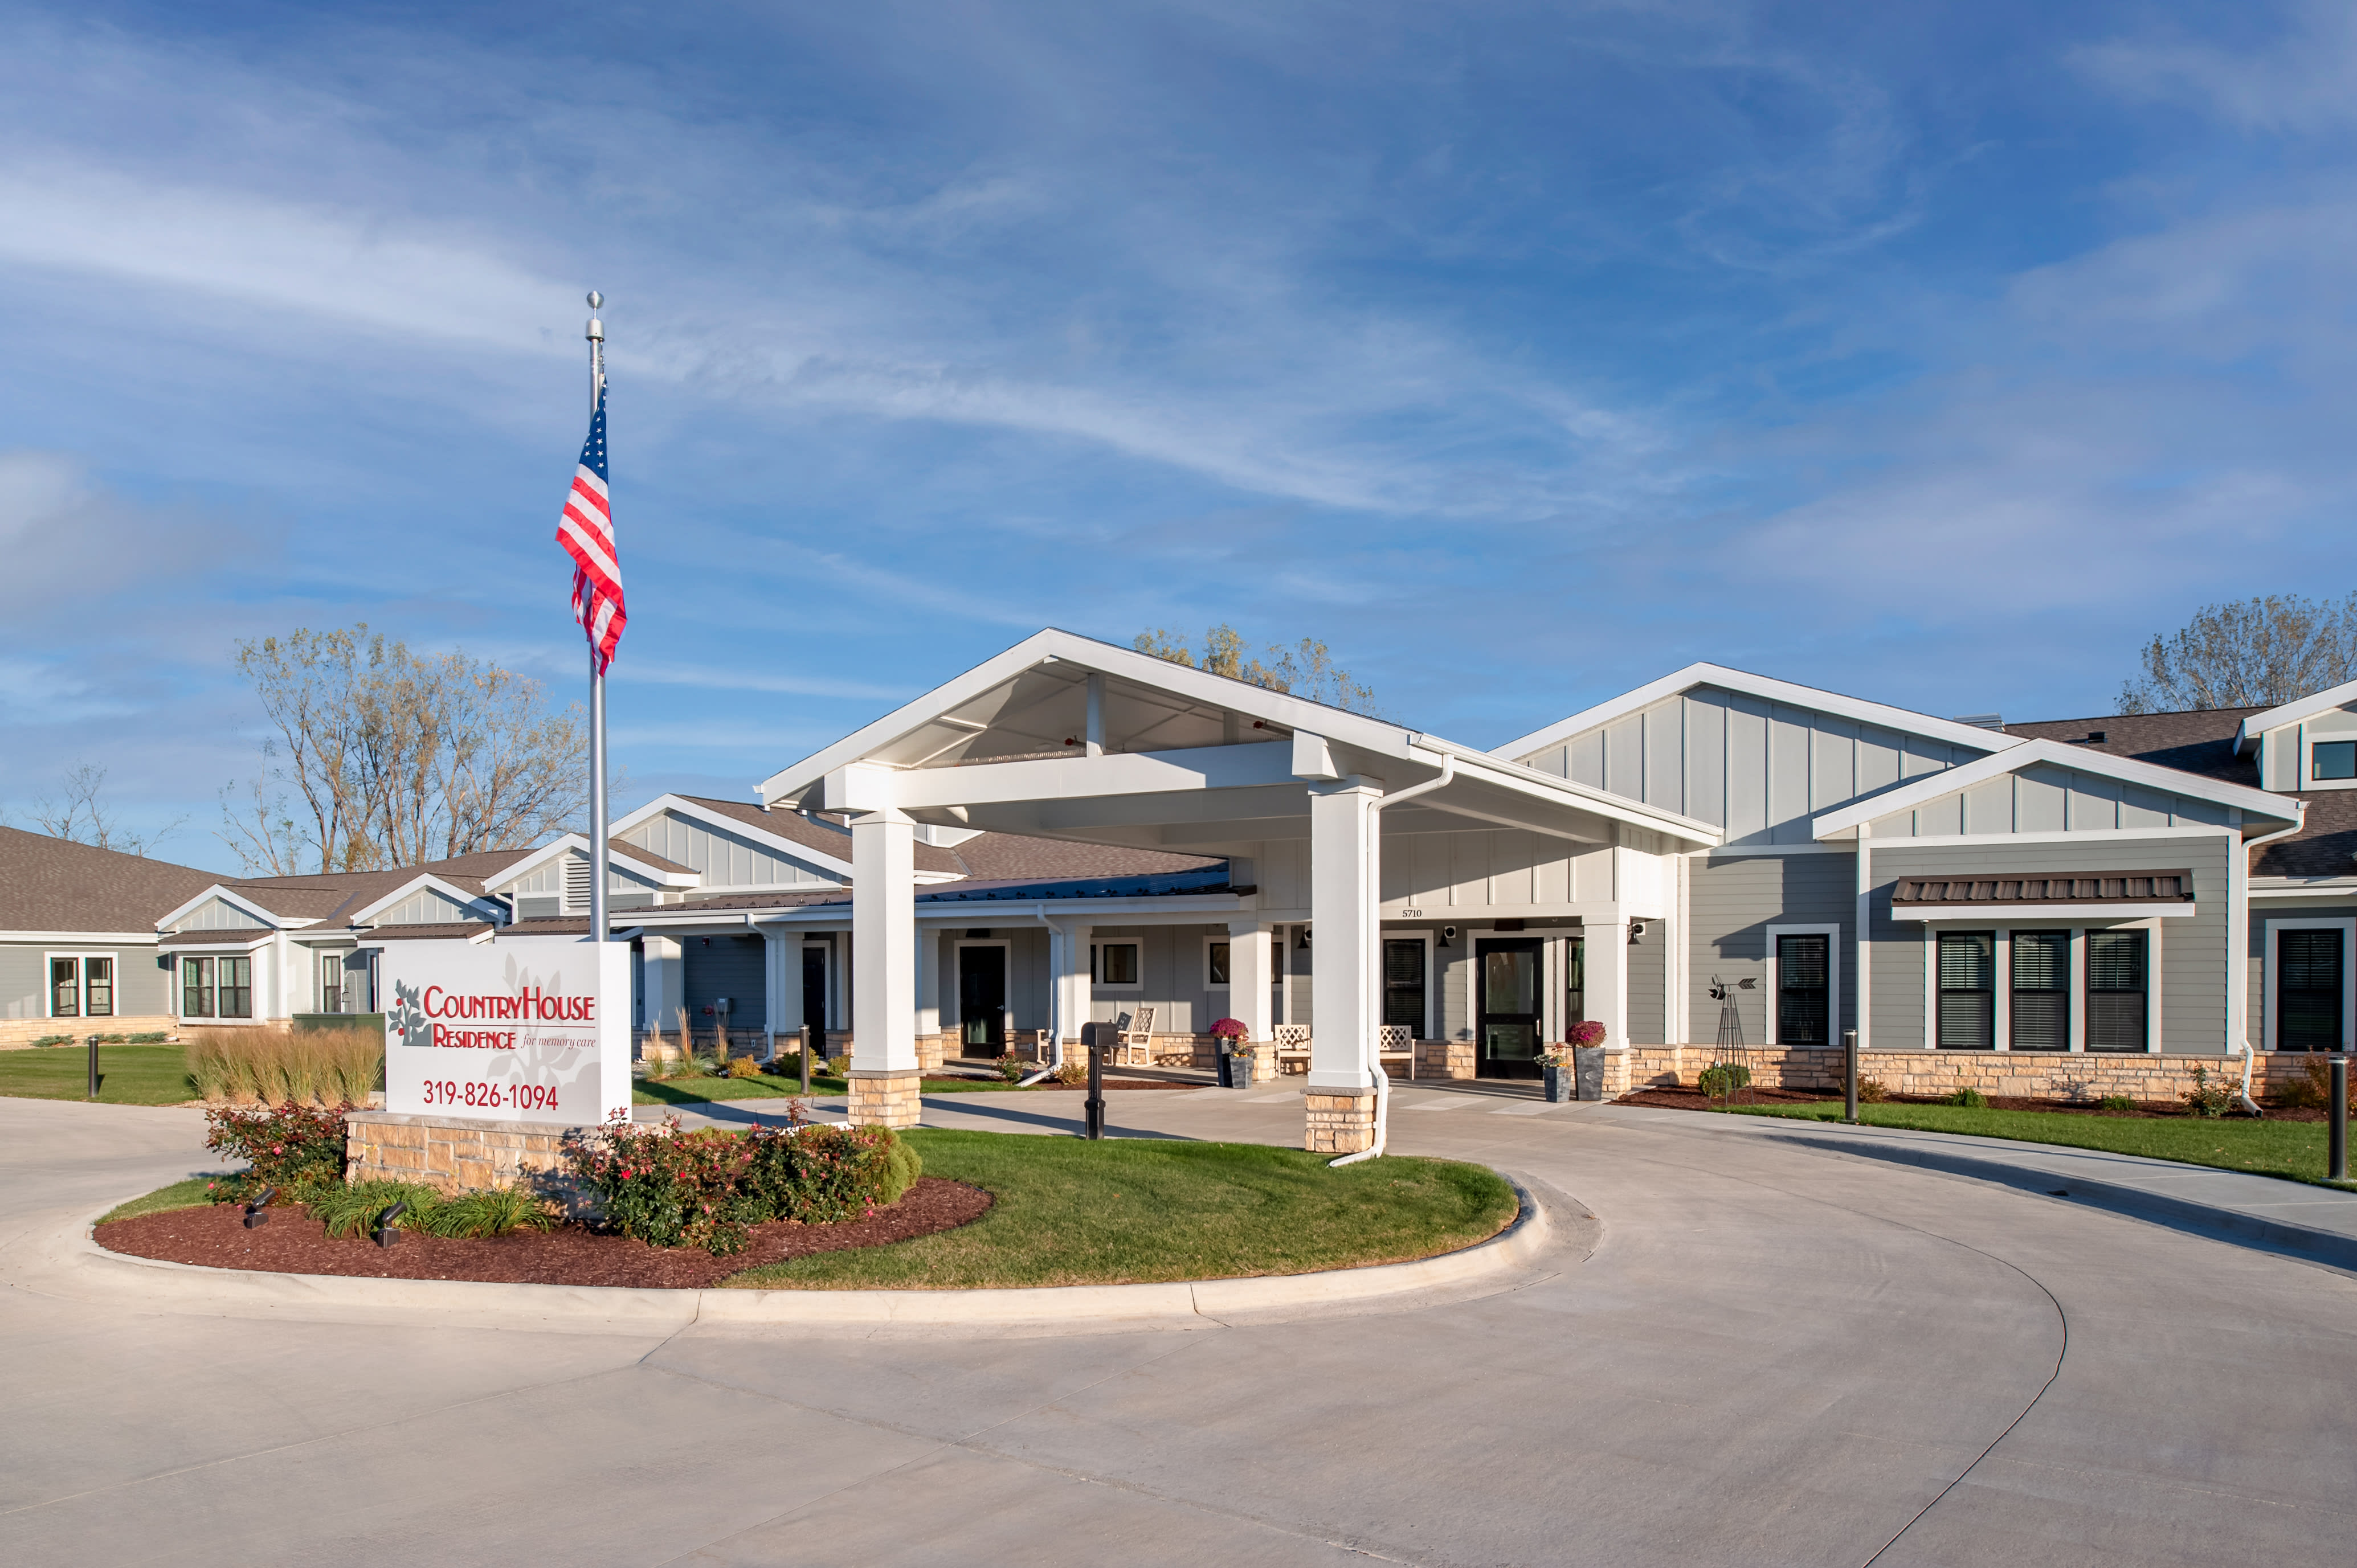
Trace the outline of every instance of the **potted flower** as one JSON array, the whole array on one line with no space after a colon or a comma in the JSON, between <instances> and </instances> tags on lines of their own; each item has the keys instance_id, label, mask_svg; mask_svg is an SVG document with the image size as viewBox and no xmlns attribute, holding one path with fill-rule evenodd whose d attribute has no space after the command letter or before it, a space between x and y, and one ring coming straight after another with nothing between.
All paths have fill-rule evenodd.
<instances>
[{"instance_id":1,"label":"potted flower","mask_svg":"<svg viewBox=\"0 0 2357 1568\"><path fill-rule=\"evenodd\" d=\"M1605 1026L1590 1019L1572 1026L1566 1042L1544 1052L1540 1058L1544 1069L1545 1099L1550 1102L1601 1100Z\"/></svg>"},{"instance_id":2,"label":"potted flower","mask_svg":"<svg viewBox=\"0 0 2357 1568\"><path fill-rule=\"evenodd\" d=\"M1248 1026L1234 1017L1222 1017L1212 1022L1210 1032L1215 1039L1219 1087L1249 1088L1251 1081L1251 1057L1249 1052L1238 1049L1249 1035Z\"/></svg>"}]
</instances>

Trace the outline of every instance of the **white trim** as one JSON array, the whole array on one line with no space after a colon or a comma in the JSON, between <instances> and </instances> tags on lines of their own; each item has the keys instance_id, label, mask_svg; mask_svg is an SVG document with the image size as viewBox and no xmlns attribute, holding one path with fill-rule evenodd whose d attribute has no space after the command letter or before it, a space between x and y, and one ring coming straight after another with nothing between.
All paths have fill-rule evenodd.
<instances>
[{"instance_id":1,"label":"white trim","mask_svg":"<svg viewBox=\"0 0 2357 1568\"><path fill-rule=\"evenodd\" d=\"M2161 918L2191 917L2198 913L2198 906L2188 901L2159 904L2029 904L1972 906L1942 906L1901 912L1901 907L1893 907L1893 919L1983 926L1993 920L2041 919L2050 921L2093 921L2101 925L2121 925Z\"/></svg>"},{"instance_id":2,"label":"white trim","mask_svg":"<svg viewBox=\"0 0 2357 1568\"><path fill-rule=\"evenodd\" d=\"M960 1036L957 1044L960 1056L963 1050L962 980L960 969L961 955L968 949L996 948L1002 950L1005 993L1001 1009L1002 1051L1012 1050L1011 1035L1014 1029L1014 1005L1017 975L1013 961L1011 939L974 939L960 938L952 940L951 978L952 990L956 996L955 1007L961 1015L955 1024L947 1027Z\"/></svg>"},{"instance_id":3,"label":"white trim","mask_svg":"<svg viewBox=\"0 0 2357 1568\"><path fill-rule=\"evenodd\" d=\"M1092 937L1090 943L1090 982L1092 993L1103 991L1125 994L1142 993L1144 987L1144 940L1136 937ZM1101 980L1102 963L1099 954L1103 947L1126 945L1136 949L1135 972L1139 979L1133 983L1114 983Z\"/></svg>"},{"instance_id":4,"label":"white trim","mask_svg":"<svg viewBox=\"0 0 2357 1568\"><path fill-rule=\"evenodd\" d=\"M2332 929L2341 933L2342 1008L2341 1044L2345 1052L2357 1043L2357 918L2269 919L2264 923L2265 996L2265 1050L2280 1050L2279 1033L2277 932L2286 930Z\"/></svg>"},{"instance_id":5,"label":"white trim","mask_svg":"<svg viewBox=\"0 0 2357 1568\"><path fill-rule=\"evenodd\" d=\"M2339 877L2299 880L2253 877L2248 880L2246 896L2251 901L2288 899L2297 900L2333 900L2357 903L2357 878Z\"/></svg>"},{"instance_id":6,"label":"white trim","mask_svg":"<svg viewBox=\"0 0 2357 1568\"><path fill-rule=\"evenodd\" d=\"M1735 844L1715 847L1695 853L1711 861L1738 858L1845 854L1852 853L1848 843L1813 843L1805 844Z\"/></svg>"},{"instance_id":7,"label":"white trim","mask_svg":"<svg viewBox=\"0 0 2357 1568\"><path fill-rule=\"evenodd\" d=\"M1442 986L1434 963L1436 930L1431 928L1388 930L1381 929L1379 921L1378 942L1382 942L1421 940L1425 952L1424 969L1425 1018L1416 1036L1420 1039L1437 1039L1439 995ZM1377 979L1379 1004L1384 986L1379 969Z\"/></svg>"},{"instance_id":8,"label":"white trim","mask_svg":"<svg viewBox=\"0 0 2357 1568\"><path fill-rule=\"evenodd\" d=\"M1532 755L1697 686L1709 685L1985 751L2001 751L2021 743L2022 737L1705 662L1698 662L1495 748L1492 755L1520 762Z\"/></svg>"},{"instance_id":9,"label":"white trim","mask_svg":"<svg viewBox=\"0 0 2357 1568\"><path fill-rule=\"evenodd\" d=\"M484 879L484 895L468 897L477 901L500 890L512 890L513 886L551 860L576 851L588 857L592 846L585 834L570 832L533 851L493 877ZM701 872L663 870L608 846L608 865L627 867L630 872L662 887L692 888L705 892L716 891L704 886ZM394 900L381 900L372 909Z\"/></svg>"},{"instance_id":10,"label":"white trim","mask_svg":"<svg viewBox=\"0 0 2357 1568\"><path fill-rule=\"evenodd\" d=\"M1770 923L1766 926L1767 1015L1762 1031L1766 1045L1779 1045L1780 979L1777 948L1779 936L1821 935L1828 938L1828 1037L1823 1044L1824 1048L1839 1047L1842 1032L1842 927L1837 923Z\"/></svg>"},{"instance_id":11,"label":"white trim","mask_svg":"<svg viewBox=\"0 0 2357 1568\"><path fill-rule=\"evenodd\" d=\"M1857 1047L1861 1054L1870 1048L1873 907L1874 887L1871 868L1872 840L1870 828L1862 826L1855 842L1856 849L1854 903L1856 1018L1855 1023Z\"/></svg>"},{"instance_id":12,"label":"white trim","mask_svg":"<svg viewBox=\"0 0 2357 1568\"><path fill-rule=\"evenodd\" d=\"M156 946L159 940L159 933L151 929L144 932L99 932L67 930L0 930L0 942L50 942Z\"/></svg>"},{"instance_id":13,"label":"white trim","mask_svg":"<svg viewBox=\"0 0 2357 1568\"><path fill-rule=\"evenodd\" d=\"M2357 734L2339 734L2315 735L2304 722L2298 728L2298 766L2296 789L2301 792L2357 789L2357 777L2320 779L2315 778L2313 770L2313 750L2319 744L2357 744Z\"/></svg>"},{"instance_id":14,"label":"white trim","mask_svg":"<svg viewBox=\"0 0 2357 1568\"><path fill-rule=\"evenodd\" d=\"M2024 740L2018 746L1940 772L1929 774L1812 819L1811 835L1818 841L1854 832L1857 827L2040 763L2136 784L2173 795L2205 800L2272 821L2299 822L2305 804L2292 798L2115 756L2087 751L2042 738ZM1960 835L1980 841L2030 840L2028 834ZM2096 830L2122 835L2129 830ZM2066 832L2062 837L2092 836Z\"/></svg>"},{"instance_id":15,"label":"white trim","mask_svg":"<svg viewBox=\"0 0 2357 1568\"><path fill-rule=\"evenodd\" d=\"M233 932L217 933L222 940L210 940L216 933L203 933L206 940L173 942L160 949L167 953L191 952L253 952L273 942L279 933L274 931L265 931L249 939L238 940ZM400 928L386 928L396 931Z\"/></svg>"},{"instance_id":16,"label":"white trim","mask_svg":"<svg viewBox=\"0 0 2357 1568\"><path fill-rule=\"evenodd\" d=\"M242 896L222 884L215 884L170 912L157 918L156 929L158 933L164 933L178 921L195 912L208 902L217 898L257 918L263 926L274 930L318 924L316 918L299 920L274 914L247 895Z\"/></svg>"},{"instance_id":17,"label":"white trim","mask_svg":"<svg viewBox=\"0 0 2357 1568\"><path fill-rule=\"evenodd\" d=\"M2072 990L2068 1011L2069 1026L2069 1051L2084 1055L2086 1048L2087 978L2086 973L2087 940L2085 931L2071 930L2070 952Z\"/></svg>"},{"instance_id":18,"label":"white trim","mask_svg":"<svg viewBox=\"0 0 2357 1568\"><path fill-rule=\"evenodd\" d=\"M2350 682L2244 717L2238 727L2235 737L2237 753L2248 751L2261 740L2266 731L2303 722L2318 714L2357 701L2357 682ZM2303 755L2303 775L2307 772Z\"/></svg>"},{"instance_id":19,"label":"white trim","mask_svg":"<svg viewBox=\"0 0 2357 1568\"><path fill-rule=\"evenodd\" d=\"M458 900L465 909L484 913L496 921L509 911L485 895L470 893L431 873L421 875L395 890L347 918L346 925L356 927L368 923L371 915L404 901L421 891L431 890Z\"/></svg>"},{"instance_id":20,"label":"white trim","mask_svg":"<svg viewBox=\"0 0 2357 1568\"><path fill-rule=\"evenodd\" d=\"M2097 829L2003 833L1919 835L1889 835L1876 841L1882 848L1898 849L1977 846L1996 849L2033 843L2076 843L2181 838L2233 838L2238 834L2235 827L2207 824L2126 829ZM1847 842L1827 847L1846 849Z\"/></svg>"}]
</instances>

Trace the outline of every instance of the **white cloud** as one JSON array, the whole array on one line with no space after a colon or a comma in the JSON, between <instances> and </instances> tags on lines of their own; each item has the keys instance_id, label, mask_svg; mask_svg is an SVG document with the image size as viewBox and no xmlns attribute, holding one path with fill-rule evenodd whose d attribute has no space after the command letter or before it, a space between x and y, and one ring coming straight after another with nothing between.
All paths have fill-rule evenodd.
<instances>
[{"instance_id":1,"label":"white cloud","mask_svg":"<svg viewBox=\"0 0 2357 1568\"><path fill-rule=\"evenodd\" d=\"M2357 118L2357 12L2342 0L2309 0L2285 7L2289 26L2273 31L2257 47L2239 48L2169 31L2157 36L2116 39L2082 48L2072 57L2083 70L2123 97L2136 101L2190 103L2241 129L2258 132L2333 132Z\"/></svg>"}]
</instances>

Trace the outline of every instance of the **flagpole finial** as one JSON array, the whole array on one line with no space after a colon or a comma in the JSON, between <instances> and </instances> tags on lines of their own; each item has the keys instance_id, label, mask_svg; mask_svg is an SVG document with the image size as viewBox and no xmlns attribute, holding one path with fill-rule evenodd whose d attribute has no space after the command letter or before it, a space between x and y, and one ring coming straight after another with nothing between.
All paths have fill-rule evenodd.
<instances>
[{"instance_id":1,"label":"flagpole finial","mask_svg":"<svg viewBox=\"0 0 2357 1568\"><path fill-rule=\"evenodd\" d=\"M602 307L603 300L601 294L593 289L587 295L587 301L592 314L586 328L586 338L594 343L602 343L604 337L602 323L597 314Z\"/></svg>"}]
</instances>

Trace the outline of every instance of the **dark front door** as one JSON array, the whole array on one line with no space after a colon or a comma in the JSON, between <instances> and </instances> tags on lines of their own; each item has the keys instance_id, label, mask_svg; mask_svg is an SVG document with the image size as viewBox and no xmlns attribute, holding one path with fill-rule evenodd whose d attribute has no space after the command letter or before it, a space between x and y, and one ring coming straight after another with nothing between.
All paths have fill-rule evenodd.
<instances>
[{"instance_id":1,"label":"dark front door","mask_svg":"<svg viewBox=\"0 0 2357 1568\"><path fill-rule=\"evenodd\" d=\"M957 956L961 1054L967 1057L994 1058L1005 1052L1005 1015L1007 987L1006 948L997 946L959 947Z\"/></svg>"},{"instance_id":2,"label":"dark front door","mask_svg":"<svg viewBox=\"0 0 2357 1568\"><path fill-rule=\"evenodd\" d=\"M823 947L805 946L802 950L802 990L805 1026L817 1028L823 1048L828 1026L827 1000L827 952Z\"/></svg>"},{"instance_id":3,"label":"dark front door","mask_svg":"<svg viewBox=\"0 0 2357 1568\"><path fill-rule=\"evenodd\" d=\"M1540 1076L1539 1056L1542 1047L1543 941L1538 939L1487 939L1477 940L1479 1071L1482 1076L1528 1078Z\"/></svg>"}]
</instances>

